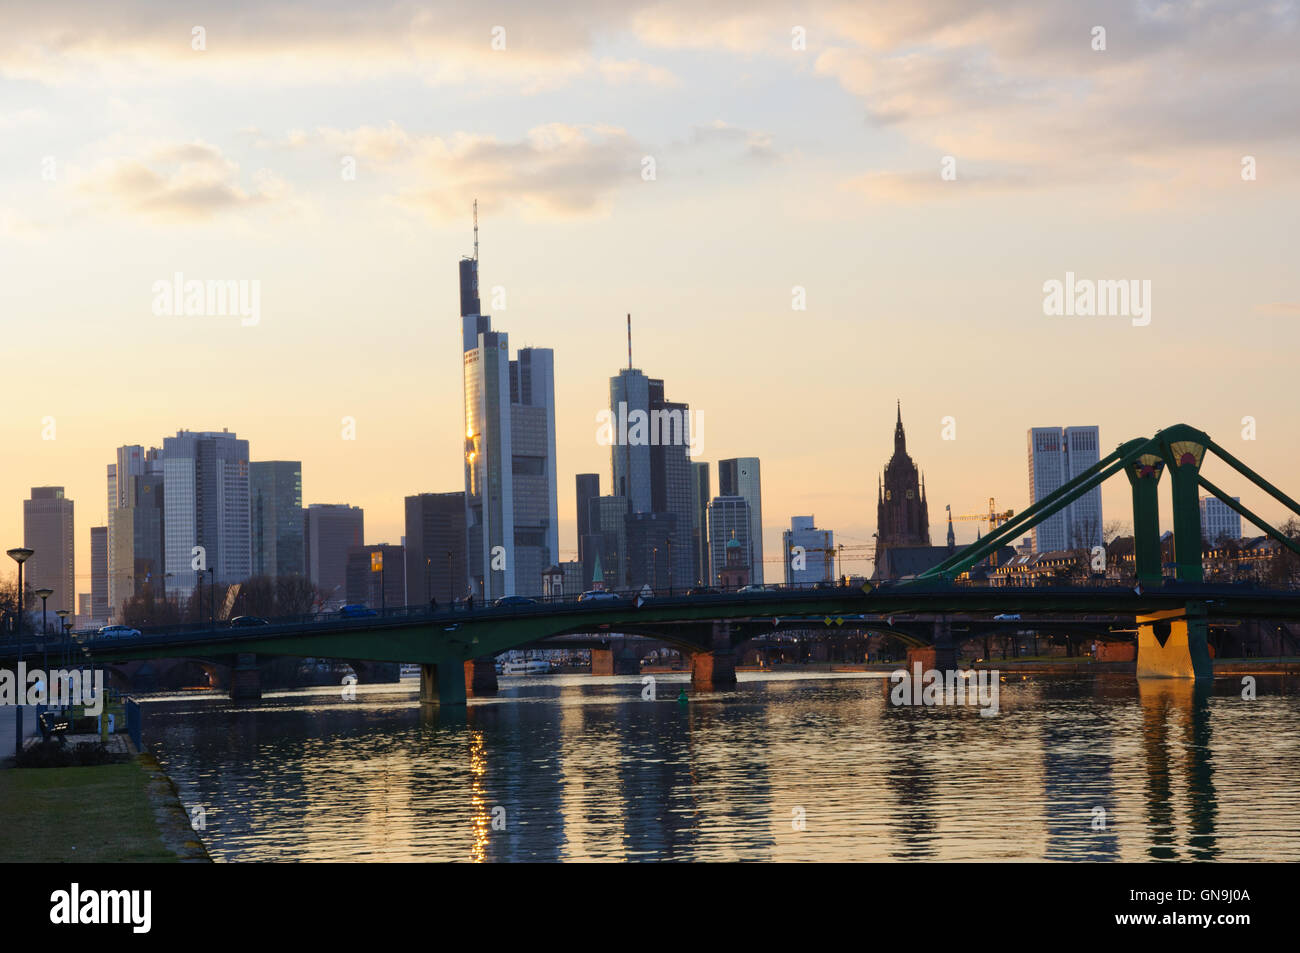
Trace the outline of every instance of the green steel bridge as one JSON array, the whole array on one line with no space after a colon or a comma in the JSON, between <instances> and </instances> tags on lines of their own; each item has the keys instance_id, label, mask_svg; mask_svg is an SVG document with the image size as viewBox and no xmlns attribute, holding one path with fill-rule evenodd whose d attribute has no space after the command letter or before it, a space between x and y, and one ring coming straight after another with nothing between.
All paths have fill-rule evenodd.
<instances>
[{"instance_id":1,"label":"green steel bridge","mask_svg":"<svg viewBox=\"0 0 1300 953\"><path fill-rule=\"evenodd\" d=\"M422 666L422 702L464 703L467 695L495 686L492 656L510 649L576 633L641 635L659 640L690 654L695 687L707 690L735 685L733 644L792 624L837 626L894 634L906 642L933 646L936 668L954 665L953 623L996 621L996 615L1018 614L1025 620L1104 615L1124 620L1126 632L1136 631L1138 677L1203 678L1212 676L1206 629L1211 623L1247 619L1300 620L1300 592L1203 582L1199 492L1202 487L1297 555L1300 545L1213 485L1199 471L1208 451L1298 516L1300 504L1264 480L1196 428L1177 424L1150 437L1128 440L1083 473L981 539L912 580L867 586L655 597L442 610L401 610L370 617L286 622L246 628L181 627L121 640L82 639L80 647L92 665L156 658L236 656L232 695L244 680L256 678L256 654L418 663ZM960 585L961 575L1004 545L1122 470L1131 485L1137 586L992 587ZM1174 578L1163 578L1157 489L1165 470L1170 473L1174 542Z\"/></svg>"}]
</instances>

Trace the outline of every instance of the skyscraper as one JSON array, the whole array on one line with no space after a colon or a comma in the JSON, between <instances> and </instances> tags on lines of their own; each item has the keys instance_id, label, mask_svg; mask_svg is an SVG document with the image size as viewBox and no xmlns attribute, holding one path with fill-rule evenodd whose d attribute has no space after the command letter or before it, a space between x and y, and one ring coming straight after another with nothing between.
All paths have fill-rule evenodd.
<instances>
[{"instance_id":1,"label":"skyscraper","mask_svg":"<svg viewBox=\"0 0 1300 953\"><path fill-rule=\"evenodd\" d=\"M600 479L598 474L578 474L575 481L576 497L578 558L583 586L579 593L589 587L595 570L595 564L601 545L601 538L598 533L593 532L591 518L591 509L592 501L600 497Z\"/></svg>"},{"instance_id":2,"label":"skyscraper","mask_svg":"<svg viewBox=\"0 0 1300 953\"><path fill-rule=\"evenodd\" d=\"M541 594L542 572L558 560L558 502L556 481L553 352L549 349L521 349L515 362L509 360L508 334L491 330L491 317L480 313L476 221L474 258L462 259L459 267L466 435L464 448L468 586L480 598L489 600L512 594Z\"/></svg>"},{"instance_id":3,"label":"skyscraper","mask_svg":"<svg viewBox=\"0 0 1300 953\"><path fill-rule=\"evenodd\" d=\"M176 590L183 595L192 591L197 583L194 548L202 546L205 564L216 584L244 582L252 572L250 519L249 444L228 431L214 432L181 431L174 437L165 438L163 452L166 569Z\"/></svg>"},{"instance_id":4,"label":"skyscraper","mask_svg":"<svg viewBox=\"0 0 1300 953\"><path fill-rule=\"evenodd\" d=\"M24 546L35 551L25 565L25 584L33 590L47 588L54 590L46 602L51 613L62 607L75 612L74 567L74 502L64 497L64 488L60 486L32 487L30 499L23 503L24 529Z\"/></svg>"},{"instance_id":5,"label":"skyscraper","mask_svg":"<svg viewBox=\"0 0 1300 953\"><path fill-rule=\"evenodd\" d=\"M630 512L648 512L652 510L651 463L651 450L649 440L650 412L650 382L639 369L626 368L610 379L610 406L615 433L611 448L611 466L614 484L612 494L628 498ZM636 436L639 422L641 437Z\"/></svg>"},{"instance_id":6,"label":"skyscraper","mask_svg":"<svg viewBox=\"0 0 1300 953\"><path fill-rule=\"evenodd\" d=\"M731 560L733 568L738 564L749 569L749 581L757 584L753 577L752 547L749 536L753 523L748 501L741 495L715 497L710 503L708 518L709 530L710 558L713 574L712 584L716 585L721 582L723 569L728 566L728 547L738 543L742 554L738 561L733 553Z\"/></svg>"},{"instance_id":7,"label":"skyscraper","mask_svg":"<svg viewBox=\"0 0 1300 953\"><path fill-rule=\"evenodd\" d=\"M577 541L579 561L583 561L584 545L584 537L590 535L590 515L589 508L590 500L600 496L600 481L599 474L577 474L575 478L576 502Z\"/></svg>"},{"instance_id":8,"label":"skyscraper","mask_svg":"<svg viewBox=\"0 0 1300 953\"><path fill-rule=\"evenodd\" d=\"M791 518L791 528L783 532L784 578L786 585L805 585L833 581L835 577L834 559L835 551L832 531L815 529L813 516L796 516Z\"/></svg>"},{"instance_id":9,"label":"skyscraper","mask_svg":"<svg viewBox=\"0 0 1300 953\"><path fill-rule=\"evenodd\" d=\"M724 459L718 463L719 497L743 497L748 503L751 523L748 535L748 561L751 584L760 585L764 583L760 465L759 459L754 457ZM725 559L725 551L712 546L715 558L720 554Z\"/></svg>"},{"instance_id":10,"label":"skyscraper","mask_svg":"<svg viewBox=\"0 0 1300 953\"><path fill-rule=\"evenodd\" d=\"M117 522L114 517L115 511L128 505L137 496L131 485L131 478L151 474L162 475L162 450L158 448L145 449L142 445L124 445L115 450L115 462L107 465L107 513L106 517L107 539L107 609L110 618L115 618L126 598L134 594L134 542L120 548L116 540ZM119 551L129 552L125 562L119 567L116 556ZM130 590L126 589L128 579L132 581Z\"/></svg>"},{"instance_id":11,"label":"skyscraper","mask_svg":"<svg viewBox=\"0 0 1300 953\"><path fill-rule=\"evenodd\" d=\"M708 540L708 506L711 495L709 464L704 461L692 462L692 510L691 523L693 563L693 582L703 585L708 584L711 578L710 565L710 554Z\"/></svg>"},{"instance_id":12,"label":"skyscraper","mask_svg":"<svg viewBox=\"0 0 1300 953\"><path fill-rule=\"evenodd\" d=\"M651 379L648 383L650 402L651 436L650 459L652 513L672 516L669 546L671 563L668 580L670 587L686 589L694 582L694 559L692 553L692 461L690 455L690 418L688 404L666 400L663 380ZM662 588L662 583L656 583L655 588Z\"/></svg>"},{"instance_id":13,"label":"skyscraper","mask_svg":"<svg viewBox=\"0 0 1300 953\"><path fill-rule=\"evenodd\" d=\"M594 569L598 569L600 578L596 579L594 574L585 581L594 587L599 580L601 589L616 590L627 587L628 572L626 568L628 501L623 496L602 496L589 502L590 537L595 537L598 541L592 561Z\"/></svg>"},{"instance_id":14,"label":"skyscraper","mask_svg":"<svg viewBox=\"0 0 1300 953\"><path fill-rule=\"evenodd\" d=\"M249 464L250 512L252 543L252 575L278 577L304 574L305 564L301 461L258 461Z\"/></svg>"},{"instance_id":15,"label":"skyscraper","mask_svg":"<svg viewBox=\"0 0 1300 953\"><path fill-rule=\"evenodd\" d=\"M688 588L695 579L695 560L692 554L692 472L690 454L690 420L688 404L666 400L664 380L647 378L639 369L628 367L610 379L611 463L615 494L629 499L628 520L640 514L672 515L671 527L663 518L654 523L654 533L670 532L663 549L671 551L671 566L659 568L653 559L647 562L639 557L625 560L623 586L637 587L654 581L646 574L662 570L667 574L657 588L672 586ZM648 531L649 523L633 533L629 527L629 545Z\"/></svg>"},{"instance_id":16,"label":"skyscraper","mask_svg":"<svg viewBox=\"0 0 1300 953\"><path fill-rule=\"evenodd\" d=\"M317 587L323 602L340 602L346 598L348 552L351 548L363 545L364 535L364 513L362 508L343 504L312 504L304 510L304 543L306 574Z\"/></svg>"},{"instance_id":17,"label":"skyscraper","mask_svg":"<svg viewBox=\"0 0 1300 953\"><path fill-rule=\"evenodd\" d=\"M165 575L165 547L166 535L165 512L165 475L154 470L119 477L119 506L109 513L109 536L112 541L107 555L112 569L108 582L109 594L117 601L108 607L116 618L126 600L149 588L158 595L169 589L168 582L177 582L176 578L168 579ZM191 571L180 579L181 584L195 577Z\"/></svg>"},{"instance_id":18,"label":"skyscraper","mask_svg":"<svg viewBox=\"0 0 1300 953\"><path fill-rule=\"evenodd\" d=\"M426 605L432 597L445 606L465 595L464 582L466 578L466 512L463 492L417 494L405 497L405 551L408 600L414 605Z\"/></svg>"},{"instance_id":19,"label":"skyscraper","mask_svg":"<svg viewBox=\"0 0 1300 953\"><path fill-rule=\"evenodd\" d=\"M106 622L109 618L108 585L108 527L104 526L90 528L91 576L92 582L89 614L91 618L102 623Z\"/></svg>"},{"instance_id":20,"label":"skyscraper","mask_svg":"<svg viewBox=\"0 0 1300 953\"><path fill-rule=\"evenodd\" d=\"M1030 504L1038 502L1099 461L1099 427L1087 427L1039 427L1028 430L1028 463ZM1039 553L1076 548L1090 549L1102 544L1102 516L1100 487L1095 487L1070 505L1041 521L1032 531L1035 552Z\"/></svg>"}]
</instances>

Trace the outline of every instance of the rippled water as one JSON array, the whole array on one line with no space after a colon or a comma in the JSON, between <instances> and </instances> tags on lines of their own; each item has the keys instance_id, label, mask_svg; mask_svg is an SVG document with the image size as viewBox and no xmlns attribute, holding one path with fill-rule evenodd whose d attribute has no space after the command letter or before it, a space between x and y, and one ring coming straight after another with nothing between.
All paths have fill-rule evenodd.
<instances>
[{"instance_id":1,"label":"rippled water","mask_svg":"<svg viewBox=\"0 0 1300 953\"><path fill-rule=\"evenodd\" d=\"M742 673L736 692L675 700L687 676L659 676L657 702L644 701L637 677L558 676L502 679L501 693L454 713L421 716L414 682L360 689L354 702L316 689L268 695L257 705L235 706L223 697L165 698L146 705L145 732L190 807L204 808L204 841L218 860L861 860L1300 859L1300 687L1294 679L1259 677L1257 700L1242 700L1240 678L1217 679L1210 691L1170 683L1140 686L1132 677L1006 677L996 718L969 708L897 708L888 704L879 675L802 676Z\"/></svg>"}]
</instances>

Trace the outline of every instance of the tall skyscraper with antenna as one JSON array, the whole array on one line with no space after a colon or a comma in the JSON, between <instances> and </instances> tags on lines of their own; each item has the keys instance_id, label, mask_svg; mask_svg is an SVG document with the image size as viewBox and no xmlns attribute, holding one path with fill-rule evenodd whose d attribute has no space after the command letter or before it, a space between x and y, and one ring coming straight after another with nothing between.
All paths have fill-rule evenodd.
<instances>
[{"instance_id":1,"label":"tall skyscraper with antenna","mask_svg":"<svg viewBox=\"0 0 1300 953\"><path fill-rule=\"evenodd\" d=\"M459 261L465 419L464 466L467 546L467 592L482 600L542 593L542 572L559 560L553 350L544 348L524 348L510 361L507 333L492 330L491 316L482 314L479 280L477 201L474 206L474 256Z\"/></svg>"}]
</instances>

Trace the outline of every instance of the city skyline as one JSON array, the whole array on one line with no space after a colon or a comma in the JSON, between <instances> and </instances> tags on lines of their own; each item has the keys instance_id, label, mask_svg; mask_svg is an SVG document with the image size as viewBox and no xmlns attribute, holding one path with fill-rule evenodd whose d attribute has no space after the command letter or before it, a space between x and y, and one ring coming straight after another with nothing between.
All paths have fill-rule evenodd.
<instances>
[{"instance_id":1,"label":"city skyline","mask_svg":"<svg viewBox=\"0 0 1300 953\"><path fill-rule=\"evenodd\" d=\"M236 430L259 458L303 460L304 502L347 502L367 510L373 542L399 542L405 496L462 487L461 368L447 346L457 285L447 264L466 250L471 202L482 202L486 309L521 343L554 349L560 558L574 558L573 473L606 471L608 450L591 437L613 372L624 365L623 318L634 315L638 365L652 368L710 420L704 460L752 455L764 461L764 550L774 552L790 516L812 511L846 543L870 541L875 517L859 483L888 457L888 403L908 403L910 448L926 469L933 539L944 535L938 508L1025 507L1023 432L1046 423L1098 425L1110 446L1180 421L1205 429L1260 472L1290 472L1300 461L1286 357L1300 344L1300 279L1286 259L1296 228L1274 212L1297 197L1297 103L1287 90L1295 24L1265 3L1227 23L1207 8L1162 22L1122 6L1106 6L1107 49L1068 4L1021 7L1018 26L946 3L908 5L865 20L840 3L811 3L797 23L778 5L719 12L669 5L510 11L504 50L492 49L492 23L471 12L438 27L404 20L399 5L378 3L361 15L325 19L306 37L273 17L232 22L221 8L85 10L76 40L64 40L56 17L31 11L0 36L0 74L20 95L0 95L0 129L13 146L0 157L0 245L6 338L14 354L59 353L44 369L48 385L21 388L0 423L12 459L0 475L0 535L21 540L21 501L33 485L62 485L79 506L74 589L90 590L89 525L101 525L102 470L113 449L187 428ZM1044 284L1072 277L1150 281L1150 321L1045 314ZM156 313L154 288L175 277L260 283L258 320ZM1158 386L1124 388L1174 360L1225 375L1163 374ZM1105 513L1126 513L1127 488L1112 480L1102 491ZM1267 518L1280 512L1251 488L1225 482ZM193 19L206 16L206 49L192 47ZM966 390L974 375L996 371L999 383ZM973 88L952 81L980 64ZM389 465L357 477L378 456Z\"/></svg>"}]
</instances>

